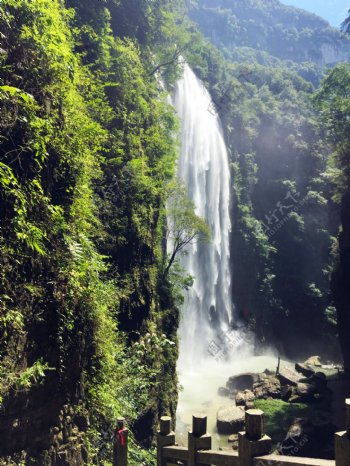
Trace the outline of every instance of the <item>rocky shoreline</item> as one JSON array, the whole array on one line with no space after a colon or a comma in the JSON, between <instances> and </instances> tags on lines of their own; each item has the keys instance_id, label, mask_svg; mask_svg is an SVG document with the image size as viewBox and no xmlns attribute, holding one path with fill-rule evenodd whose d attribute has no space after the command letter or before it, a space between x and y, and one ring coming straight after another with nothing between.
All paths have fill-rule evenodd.
<instances>
[{"instance_id":1,"label":"rocky shoreline","mask_svg":"<svg viewBox=\"0 0 350 466\"><path fill-rule=\"evenodd\" d=\"M319 356L314 356L303 362L297 362L294 366L290 364L278 364L276 371L266 370L262 373L256 373L248 372L233 376L228 379L225 387L219 387L218 394L226 400L217 412L217 430L219 434L229 435L228 441L232 444L231 448L237 448L237 435L244 427L245 410L260 406L265 411L267 426L267 432L273 439L277 453L285 455L319 457L331 459L334 453L333 448L333 435L336 429L332 421L331 405L332 401L332 391L328 385L329 381L341 376L339 368L331 364L322 364Z\"/></svg>"}]
</instances>

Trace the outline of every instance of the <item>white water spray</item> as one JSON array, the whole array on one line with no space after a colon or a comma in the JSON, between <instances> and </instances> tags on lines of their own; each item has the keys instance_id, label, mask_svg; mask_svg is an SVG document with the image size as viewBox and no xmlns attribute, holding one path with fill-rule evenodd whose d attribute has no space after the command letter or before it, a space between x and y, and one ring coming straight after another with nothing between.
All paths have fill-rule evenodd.
<instances>
[{"instance_id":1,"label":"white water spray","mask_svg":"<svg viewBox=\"0 0 350 466\"><path fill-rule=\"evenodd\" d=\"M189 245L186 256L181 259L186 272L194 276L194 283L185 298L179 332L180 338L180 356L179 367L187 369L210 355L210 345L214 345L213 349L218 351L218 333L224 334L229 331L233 315L233 306L231 296L230 250L231 221L230 216L230 172L227 152L219 116L213 111L211 98L209 93L187 64L185 64L183 78L177 83L175 95L175 107L180 118L182 126L181 139L181 153L178 165L178 175L184 182L195 205L197 215L206 219L211 231L211 240L209 244L197 243Z\"/></svg>"},{"instance_id":2,"label":"white water spray","mask_svg":"<svg viewBox=\"0 0 350 466\"><path fill-rule=\"evenodd\" d=\"M227 445L227 439L216 433L216 410L226 401L217 394L218 386L224 386L228 377L246 371L263 371L265 367L274 368L275 357L253 357L253 335L247 328L239 327L232 302L231 293L230 235L231 231L230 208L230 174L228 157L219 116L212 111L212 100L208 92L189 67L185 64L183 77L177 84L174 100L175 107L181 120L181 153L178 165L178 175L184 182L195 205L197 214L206 219L211 231L211 242L207 244L193 244L188 247L187 255L182 258L182 264L186 271L194 277L194 283L186 295L179 326L180 354L178 365L180 382L184 389L179 394L177 414L177 440L186 444L187 432L190 428L192 416L195 412L208 415L208 430L213 436L214 446ZM234 403L231 399L225 403Z\"/></svg>"}]
</instances>

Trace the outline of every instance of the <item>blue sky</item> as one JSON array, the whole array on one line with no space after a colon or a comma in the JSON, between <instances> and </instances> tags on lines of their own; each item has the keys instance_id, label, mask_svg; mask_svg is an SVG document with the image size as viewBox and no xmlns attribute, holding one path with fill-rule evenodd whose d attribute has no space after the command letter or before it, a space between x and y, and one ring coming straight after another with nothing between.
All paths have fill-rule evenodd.
<instances>
[{"instance_id":1,"label":"blue sky","mask_svg":"<svg viewBox=\"0 0 350 466\"><path fill-rule=\"evenodd\" d=\"M347 12L350 8L350 0L279 0L283 3L288 5L292 5L306 10L315 13L329 21L334 27L339 27L341 23L345 18L347 16Z\"/></svg>"}]
</instances>

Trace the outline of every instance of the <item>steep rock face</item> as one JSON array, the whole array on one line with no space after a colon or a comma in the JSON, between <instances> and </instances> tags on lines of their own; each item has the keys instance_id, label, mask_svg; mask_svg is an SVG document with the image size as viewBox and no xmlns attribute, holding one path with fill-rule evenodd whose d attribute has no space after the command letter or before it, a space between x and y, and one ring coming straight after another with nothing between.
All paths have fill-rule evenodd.
<instances>
[{"instance_id":1,"label":"steep rock face","mask_svg":"<svg viewBox=\"0 0 350 466\"><path fill-rule=\"evenodd\" d=\"M88 456L86 445L86 432L88 425L87 418L74 414L74 408L70 405L62 405L58 397L54 403L48 397L34 410L23 410L27 413L14 421L9 415L1 419L1 428L0 432L2 443L0 451L1 459L6 462L0 464L11 464L9 458L25 461L28 464L39 464L43 466L81 466L86 464ZM18 452L15 456L12 452Z\"/></svg>"},{"instance_id":2,"label":"steep rock face","mask_svg":"<svg viewBox=\"0 0 350 466\"><path fill-rule=\"evenodd\" d=\"M43 466L63 466L111 462L114 423L117 416L128 416L128 425L143 446L151 442L159 416L176 411L176 346L177 314L169 283L159 283L161 257L160 236L165 201L163 187L174 171L173 131L174 117L158 97L155 78L146 79L143 58L135 44L112 36L109 13L101 3L93 0L69 2L72 9L68 11L66 3L55 0L28 2L6 0L0 3L0 315L0 465L39 464ZM135 340L141 340L145 351L137 351ZM138 419L145 420L137 432ZM143 389L137 385L143 376Z\"/></svg>"},{"instance_id":3,"label":"steep rock face","mask_svg":"<svg viewBox=\"0 0 350 466\"><path fill-rule=\"evenodd\" d=\"M320 46L320 49L322 58L320 64L324 66L333 66L340 62L345 62L349 61L350 57L350 51L345 48L343 43L340 40L337 44L333 44L325 43Z\"/></svg>"}]
</instances>

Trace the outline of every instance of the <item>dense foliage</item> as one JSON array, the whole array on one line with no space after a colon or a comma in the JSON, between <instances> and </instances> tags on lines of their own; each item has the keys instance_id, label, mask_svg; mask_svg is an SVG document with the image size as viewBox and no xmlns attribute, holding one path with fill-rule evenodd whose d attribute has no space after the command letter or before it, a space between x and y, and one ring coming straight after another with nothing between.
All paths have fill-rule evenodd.
<instances>
[{"instance_id":1,"label":"dense foliage","mask_svg":"<svg viewBox=\"0 0 350 466\"><path fill-rule=\"evenodd\" d=\"M244 93L245 106L240 105L240 114L231 120L233 129L229 137L234 150L233 167L241 185L235 183L237 198L236 210L240 229L234 233L239 246L233 253L237 273L235 282L237 303L242 313L256 315L257 329L268 339L282 344L281 351L295 357L312 350L307 342L310 337L314 340L313 350L322 351L323 337L334 341L334 311L331 306L330 285L332 233L336 230L336 221L331 222L329 218L329 198L328 185L324 175L327 159L327 149L323 146L310 102L311 87L291 72L280 70L271 71L258 65L252 68ZM296 342L301 336L303 344L297 347ZM248 260L250 264L250 272L246 265ZM305 322L305 312L309 316Z\"/></svg>"},{"instance_id":2,"label":"dense foliage","mask_svg":"<svg viewBox=\"0 0 350 466\"><path fill-rule=\"evenodd\" d=\"M318 352L327 357L337 357L336 322L335 309L330 289L330 281L334 258L333 253L339 221L337 207L331 199L331 187L326 170L330 149L324 141L323 134L312 103L313 85L289 67L282 67L283 62L276 62L273 67L263 65L251 60L241 63L232 63L224 59L211 45L202 41L201 50L193 49L189 55L192 65L200 77L206 81L211 91L216 110L222 119L232 163L232 187L235 194L233 205L233 221L235 226L232 240L233 296L238 313L259 336L261 343L274 344L282 354L292 357L301 357L310 352ZM295 13L295 9L289 9L289 14ZM204 28L199 18L199 27Z\"/></svg>"},{"instance_id":3,"label":"dense foliage","mask_svg":"<svg viewBox=\"0 0 350 466\"><path fill-rule=\"evenodd\" d=\"M305 79L309 80L316 84L322 75L322 67L327 66L333 66L337 61L349 59L349 40L324 20L313 14L281 3L277 0L248 0L243 2L239 0L197 0L192 3L191 16L198 24L205 35L221 50L228 59L241 62L257 63L271 67L287 67L297 72Z\"/></svg>"},{"instance_id":4,"label":"dense foliage","mask_svg":"<svg viewBox=\"0 0 350 466\"><path fill-rule=\"evenodd\" d=\"M81 456L91 465L110 459L112 431L116 416L126 416L137 440L149 446L158 415L166 412L175 413L177 388L175 376L177 313L171 281L163 279L164 255L162 244L168 181L174 174L176 150L176 124L172 110L163 97L152 70L157 62L157 44L164 37L158 27L164 20L169 26L175 20L159 1L150 8L146 1L131 6L140 16L130 16L129 3L68 1L66 9L58 0L6 1L0 7L1 53L0 57L1 141L0 149L1 219L0 241L1 255L1 283L0 400L2 404L1 456L13 456L16 465L31 458L39 464L52 464L58 449L67 461L78 461ZM136 445L131 450L133 464L140 465L143 454ZM123 30L118 23L125 13L135 24L123 21Z\"/></svg>"},{"instance_id":5,"label":"dense foliage","mask_svg":"<svg viewBox=\"0 0 350 466\"><path fill-rule=\"evenodd\" d=\"M329 166L328 175L333 184L333 190L335 201L340 201L341 211L341 228L338 239L337 258L332 280L332 288L337 311L339 335L343 353L345 372L350 373L350 348L348 340L350 325L349 299L350 257L350 188L350 140L349 136L350 124L350 68L349 64L339 65L331 70L324 80L320 89L315 97L315 103L319 109L325 130L325 135L334 150Z\"/></svg>"}]
</instances>

